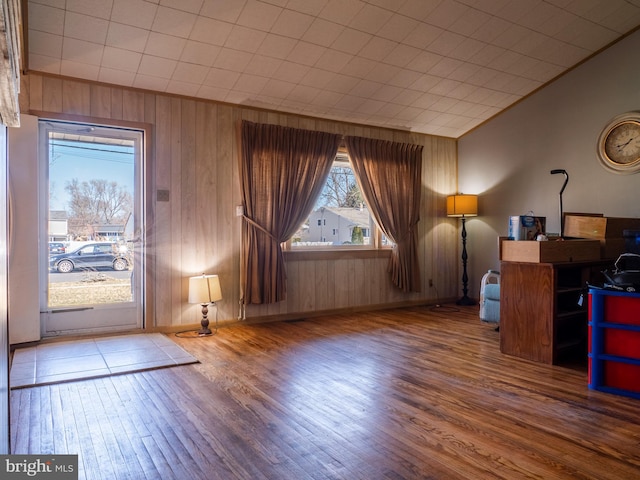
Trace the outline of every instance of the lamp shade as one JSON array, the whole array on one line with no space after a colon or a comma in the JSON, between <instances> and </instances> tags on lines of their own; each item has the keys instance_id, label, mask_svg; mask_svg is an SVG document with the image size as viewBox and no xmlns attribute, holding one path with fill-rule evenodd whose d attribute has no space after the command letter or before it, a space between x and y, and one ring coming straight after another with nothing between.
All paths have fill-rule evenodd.
<instances>
[{"instance_id":1,"label":"lamp shade","mask_svg":"<svg viewBox=\"0 0 640 480\"><path fill-rule=\"evenodd\" d=\"M217 302L222 299L220 284L218 275L202 275L189 278L189 303L205 304Z\"/></svg>"},{"instance_id":2,"label":"lamp shade","mask_svg":"<svg viewBox=\"0 0 640 480\"><path fill-rule=\"evenodd\" d=\"M458 195L451 195L447 197L447 216L452 217L456 217L477 216L478 212L478 196L476 195L456 194Z\"/></svg>"}]
</instances>

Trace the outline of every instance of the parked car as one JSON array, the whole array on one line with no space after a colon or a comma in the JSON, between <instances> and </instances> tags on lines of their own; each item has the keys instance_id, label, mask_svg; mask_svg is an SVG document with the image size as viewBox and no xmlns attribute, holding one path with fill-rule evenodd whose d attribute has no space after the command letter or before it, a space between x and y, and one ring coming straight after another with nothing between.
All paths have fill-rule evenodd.
<instances>
[{"instance_id":1,"label":"parked car","mask_svg":"<svg viewBox=\"0 0 640 480\"><path fill-rule=\"evenodd\" d=\"M49 261L49 269L52 271L57 271L61 273L67 273L77 269L89 269L103 267L110 267L117 271L123 271L129 267L129 263L125 252L121 251L116 243L93 243L84 245L70 252L61 254L51 255Z\"/></svg>"},{"instance_id":2,"label":"parked car","mask_svg":"<svg viewBox=\"0 0 640 480\"><path fill-rule=\"evenodd\" d=\"M56 254L65 253L66 249L64 243L60 242L49 242L49 254Z\"/></svg>"}]
</instances>

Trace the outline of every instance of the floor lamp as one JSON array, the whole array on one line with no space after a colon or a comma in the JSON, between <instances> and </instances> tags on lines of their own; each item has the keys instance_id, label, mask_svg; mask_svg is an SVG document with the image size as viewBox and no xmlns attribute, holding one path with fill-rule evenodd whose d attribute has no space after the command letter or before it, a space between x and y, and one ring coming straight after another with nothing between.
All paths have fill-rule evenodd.
<instances>
[{"instance_id":1,"label":"floor lamp","mask_svg":"<svg viewBox=\"0 0 640 480\"><path fill-rule=\"evenodd\" d=\"M476 301L468 297L467 251L466 248L466 239L467 235L465 225L466 217L477 216L478 210L477 195L473 195L455 194L447 197L447 216L452 217L458 217L462 219L462 256L463 272L462 279L463 289L462 287L463 296L455 303L458 305L468 306L477 304Z\"/></svg>"}]
</instances>

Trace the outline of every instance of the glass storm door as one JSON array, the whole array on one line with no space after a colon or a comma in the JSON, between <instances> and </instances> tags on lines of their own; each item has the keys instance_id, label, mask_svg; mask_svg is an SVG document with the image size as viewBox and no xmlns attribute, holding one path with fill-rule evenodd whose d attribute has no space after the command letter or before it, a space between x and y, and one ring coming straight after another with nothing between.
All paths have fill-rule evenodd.
<instances>
[{"instance_id":1,"label":"glass storm door","mask_svg":"<svg viewBox=\"0 0 640 480\"><path fill-rule=\"evenodd\" d=\"M41 178L40 235L42 248L40 252L41 304L42 336L115 331L142 328L143 257L140 236L142 229L142 196L143 132L139 130L47 120L39 120Z\"/></svg>"}]
</instances>

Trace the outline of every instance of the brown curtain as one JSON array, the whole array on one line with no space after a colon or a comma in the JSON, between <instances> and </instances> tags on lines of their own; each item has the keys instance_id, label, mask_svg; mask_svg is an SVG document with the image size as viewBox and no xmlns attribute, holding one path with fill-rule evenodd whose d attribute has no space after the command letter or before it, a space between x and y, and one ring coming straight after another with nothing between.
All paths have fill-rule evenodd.
<instances>
[{"instance_id":1,"label":"brown curtain","mask_svg":"<svg viewBox=\"0 0 640 480\"><path fill-rule=\"evenodd\" d=\"M244 208L244 216L242 236L241 295L243 305L274 303L286 298L286 274L283 254L280 244L290 238L308 216L325 182L334 160L341 139L341 135L242 121L242 153L240 163L241 186Z\"/></svg>"},{"instance_id":2,"label":"brown curtain","mask_svg":"<svg viewBox=\"0 0 640 480\"><path fill-rule=\"evenodd\" d=\"M417 224L419 220L421 189L422 146L358 137L345 137L348 152L362 192L370 212L385 235L395 243L388 269L393 283L400 289L406 292L413 291L420 291L420 276L417 247Z\"/></svg>"}]
</instances>

